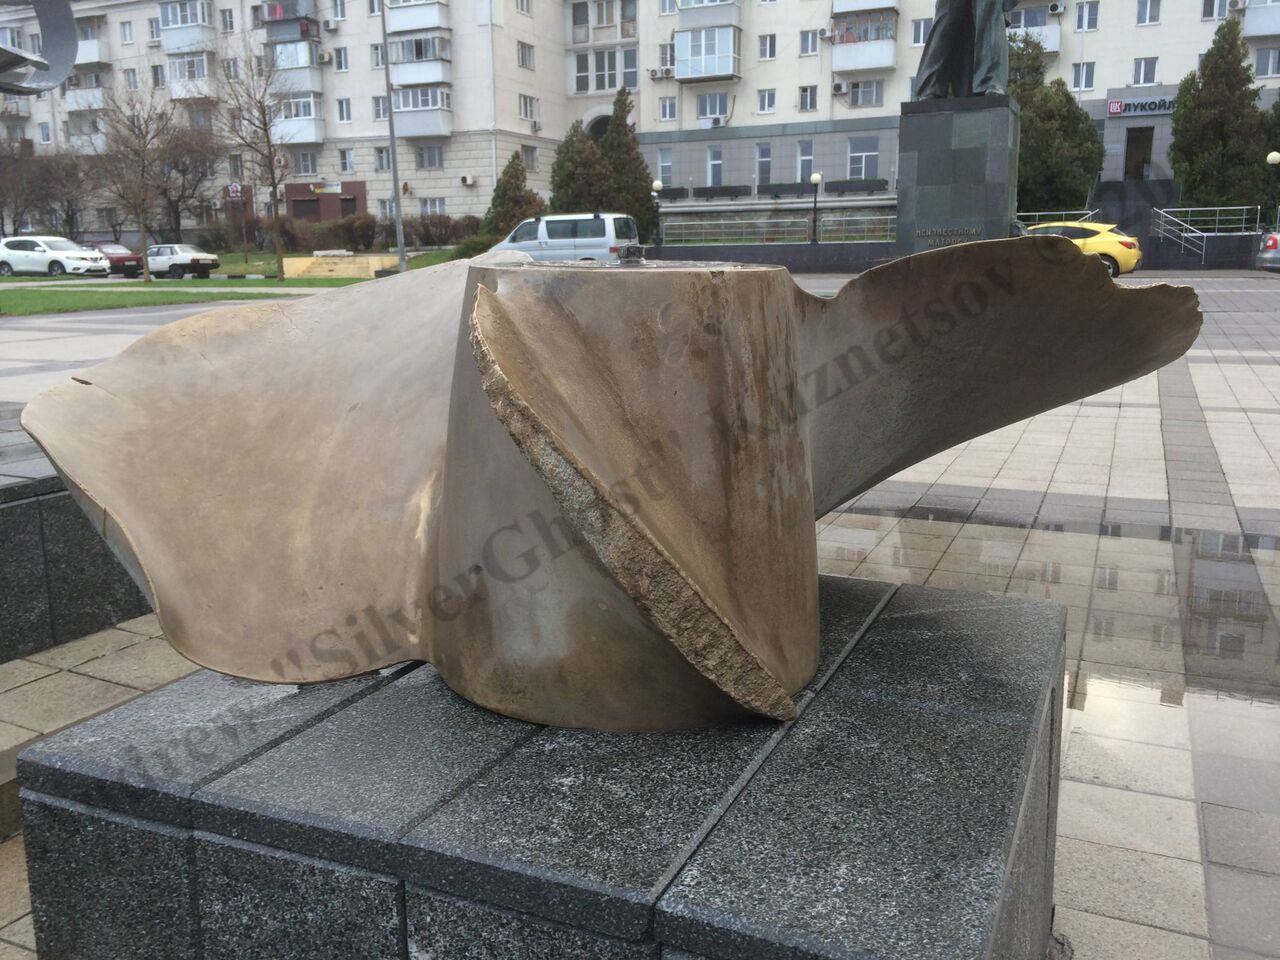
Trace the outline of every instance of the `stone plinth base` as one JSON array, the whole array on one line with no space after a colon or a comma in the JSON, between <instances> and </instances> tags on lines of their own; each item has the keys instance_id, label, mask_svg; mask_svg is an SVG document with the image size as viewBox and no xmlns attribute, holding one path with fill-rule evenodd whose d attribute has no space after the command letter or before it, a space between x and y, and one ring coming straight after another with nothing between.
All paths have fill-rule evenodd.
<instances>
[{"instance_id":1,"label":"stone plinth base","mask_svg":"<svg viewBox=\"0 0 1280 960\"><path fill-rule=\"evenodd\" d=\"M1009 238L1016 213L1017 162L1019 138L1019 112L1016 102L1004 95L955 99L918 101L903 103L899 131L897 238L899 253L905 255L962 242Z\"/></svg>"},{"instance_id":2,"label":"stone plinth base","mask_svg":"<svg viewBox=\"0 0 1280 960\"><path fill-rule=\"evenodd\" d=\"M1049 945L1065 615L1057 605L826 577L822 580L823 660L792 724L750 721L709 731L617 736L536 726L490 714L459 699L426 666L306 688L267 686L201 673L48 739L19 760L33 907L40 956L62 960L229 958L396 960L402 957L615 960L800 958L1043 960Z\"/></svg>"}]
</instances>

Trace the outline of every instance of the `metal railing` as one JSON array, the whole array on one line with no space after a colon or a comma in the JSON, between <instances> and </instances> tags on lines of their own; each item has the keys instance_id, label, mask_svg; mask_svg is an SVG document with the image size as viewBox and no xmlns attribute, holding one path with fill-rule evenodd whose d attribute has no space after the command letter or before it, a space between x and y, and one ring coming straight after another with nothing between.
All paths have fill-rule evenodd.
<instances>
[{"instance_id":1,"label":"metal railing","mask_svg":"<svg viewBox=\"0 0 1280 960\"><path fill-rule=\"evenodd\" d=\"M822 242L875 242L896 240L897 218L895 214L882 216L858 217L835 216L822 218L819 222L819 237Z\"/></svg>"},{"instance_id":2,"label":"metal railing","mask_svg":"<svg viewBox=\"0 0 1280 960\"><path fill-rule=\"evenodd\" d=\"M806 242L810 239L811 219L791 219L759 220L712 220L662 221L662 239L665 244L769 243L791 243Z\"/></svg>"},{"instance_id":3,"label":"metal railing","mask_svg":"<svg viewBox=\"0 0 1280 960\"><path fill-rule=\"evenodd\" d=\"M1261 232L1261 208L1257 206L1229 207L1170 208L1156 211L1202 234L1244 234Z\"/></svg>"},{"instance_id":4,"label":"metal railing","mask_svg":"<svg viewBox=\"0 0 1280 960\"><path fill-rule=\"evenodd\" d=\"M1188 212L1185 208L1181 210L1153 209L1152 234L1162 240L1178 244L1182 251L1190 251L1199 255L1203 264L1205 255L1206 235L1204 231L1177 216L1177 212Z\"/></svg>"},{"instance_id":5,"label":"metal railing","mask_svg":"<svg viewBox=\"0 0 1280 960\"><path fill-rule=\"evenodd\" d=\"M1042 223L1092 221L1100 210L1043 211L1039 212L1018 212L1015 219L1030 226Z\"/></svg>"}]
</instances>

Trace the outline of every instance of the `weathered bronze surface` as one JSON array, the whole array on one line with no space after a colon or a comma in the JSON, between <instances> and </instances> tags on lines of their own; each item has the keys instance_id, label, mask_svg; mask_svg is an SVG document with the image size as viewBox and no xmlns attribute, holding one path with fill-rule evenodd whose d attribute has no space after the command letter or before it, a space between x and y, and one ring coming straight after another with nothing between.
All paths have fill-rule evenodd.
<instances>
[{"instance_id":1,"label":"weathered bronze surface","mask_svg":"<svg viewBox=\"0 0 1280 960\"><path fill-rule=\"evenodd\" d=\"M343 677L407 659L429 660L461 695L492 709L538 722L616 730L645 730L706 724L748 711L785 719L817 666L815 518L916 461L964 440L1150 372L1186 352L1201 324L1190 288L1121 288L1067 240L1048 237L968 244L902 259L859 276L829 300L804 293L782 268L717 264L539 265L491 255L287 302L200 315L157 330L111 360L31 401L22 419L151 598L167 636L184 655L215 670L264 681L309 682Z\"/></svg>"},{"instance_id":2,"label":"weathered bronze surface","mask_svg":"<svg viewBox=\"0 0 1280 960\"><path fill-rule=\"evenodd\" d=\"M936 0L935 13L917 74L917 99L928 99L1006 94L1008 89L1009 47L1006 29L1006 16L1017 4L1017 0Z\"/></svg>"}]
</instances>

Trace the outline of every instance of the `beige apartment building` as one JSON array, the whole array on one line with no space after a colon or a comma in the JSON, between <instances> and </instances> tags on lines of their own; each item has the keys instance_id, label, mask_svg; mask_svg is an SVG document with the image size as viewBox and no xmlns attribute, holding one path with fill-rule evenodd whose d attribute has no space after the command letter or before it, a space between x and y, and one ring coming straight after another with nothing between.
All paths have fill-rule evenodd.
<instances>
[{"instance_id":1,"label":"beige apartment building","mask_svg":"<svg viewBox=\"0 0 1280 960\"><path fill-rule=\"evenodd\" d=\"M498 174L512 151L522 151L533 187L546 195L555 144L575 119L600 133L619 85L633 90L640 141L669 210L758 209L800 205L810 173L822 172L829 188L848 181L848 195L825 191L823 204L893 205L899 106L909 97L934 8L930 0L273 0L75 0L81 42L75 76L64 88L36 99L0 101L0 131L7 139L32 141L34 151L92 151L101 145L100 112L109 86L153 88L193 123L207 123L217 108L218 77L270 56L289 95L281 107L280 134L289 144L294 197L308 190L350 192L373 213L386 213L392 190L387 113L395 110L401 195L407 213L483 214ZM1167 179L1172 101L1179 79L1195 68L1223 17L1240 16L1267 104L1280 80L1280 4L1253 0L1059 0L1021 4L1013 13L1011 32L1033 32L1045 46L1049 76L1064 79L1098 123L1107 149L1102 180ZM0 41L40 50L35 19L20 8L0 7ZM233 155L219 168L228 184L244 176ZM384 63L390 63L391 99L387 98Z\"/></svg>"}]
</instances>

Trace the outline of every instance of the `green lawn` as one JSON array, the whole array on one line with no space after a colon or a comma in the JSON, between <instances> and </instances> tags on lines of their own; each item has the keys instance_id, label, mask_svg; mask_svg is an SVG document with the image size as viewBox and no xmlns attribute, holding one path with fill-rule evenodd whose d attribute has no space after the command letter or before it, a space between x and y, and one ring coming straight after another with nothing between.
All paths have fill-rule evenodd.
<instances>
[{"instance_id":1,"label":"green lawn","mask_svg":"<svg viewBox=\"0 0 1280 960\"><path fill-rule=\"evenodd\" d=\"M15 275L4 277L0 277L0 283L25 282L29 282L33 281L40 282L57 282L67 280L83 279L85 278L72 275L65 275L57 277L36 274L38 275Z\"/></svg>"},{"instance_id":2,"label":"green lawn","mask_svg":"<svg viewBox=\"0 0 1280 960\"><path fill-rule=\"evenodd\" d=\"M204 289L235 288L255 288L265 291L283 288L313 288L338 287L363 282L363 278L320 277L316 278L298 278L281 281L274 279L247 279L231 280L186 278L182 280L156 279L150 289L197 293ZM116 280L109 284L81 284L79 289L112 289L117 290L146 289L146 282L141 279L129 280Z\"/></svg>"},{"instance_id":3,"label":"green lawn","mask_svg":"<svg viewBox=\"0 0 1280 960\"><path fill-rule=\"evenodd\" d=\"M448 261L452 258L452 249L428 251L409 257L406 264L409 269L415 269L432 266Z\"/></svg>"},{"instance_id":4,"label":"green lawn","mask_svg":"<svg viewBox=\"0 0 1280 960\"><path fill-rule=\"evenodd\" d=\"M93 288L54 290L30 288L20 288L0 294L0 317L137 307L144 306L183 304L246 299L267 299L269 295L248 292L212 291L206 293L162 288L122 292L113 292Z\"/></svg>"}]
</instances>

